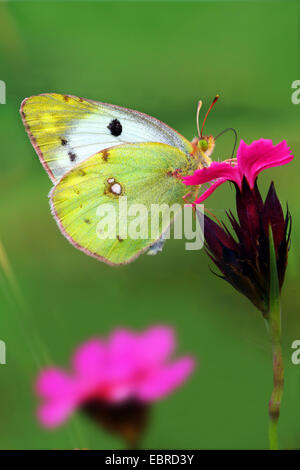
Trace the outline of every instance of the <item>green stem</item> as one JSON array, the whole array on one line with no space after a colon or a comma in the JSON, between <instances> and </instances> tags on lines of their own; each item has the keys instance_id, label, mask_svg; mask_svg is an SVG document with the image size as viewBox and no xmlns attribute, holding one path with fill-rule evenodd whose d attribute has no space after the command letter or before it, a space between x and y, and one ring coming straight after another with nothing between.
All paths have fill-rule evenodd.
<instances>
[{"instance_id":1,"label":"green stem","mask_svg":"<svg viewBox=\"0 0 300 470\"><path fill-rule=\"evenodd\" d=\"M269 334L272 346L273 366L273 389L269 403L269 432L270 450L278 450L278 433L277 429L280 411L280 407L283 393L284 377L284 371L281 342L281 312L277 265L272 232L270 228L270 288L269 311L266 319L269 327Z\"/></svg>"},{"instance_id":2,"label":"green stem","mask_svg":"<svg viewBox=\"0 0 300 470\"><path fill-rule=\"evenodd\" d=\"M273 358L273 370L274 384L273 389L269 403L269 434L270 450L278 450L278 446L277 427L279 418L281 401L282 400L284 380L284 371L283 366L282 351L280 342L276 342L272 344Z\"/></svg>"}]
</instances>

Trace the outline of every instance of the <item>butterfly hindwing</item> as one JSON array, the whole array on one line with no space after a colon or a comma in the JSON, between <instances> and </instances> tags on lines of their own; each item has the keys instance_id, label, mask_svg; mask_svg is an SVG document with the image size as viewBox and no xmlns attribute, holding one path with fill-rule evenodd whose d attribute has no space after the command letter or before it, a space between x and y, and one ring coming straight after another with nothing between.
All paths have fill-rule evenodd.
<instances>
[{"instance_id":1,"label":"butterfly hindwing","mask_svg":"<svg viewBox=\"0 0 300 470\"><path fill-rule=\"evenodd\" d=\"M191 144L177 132L162 122L145 114L121 107L80 98L69 95L53 94L44 94L31 97L24 100L21 106L21 116L30 139L42 163L53 182L57 181L68 171L79 163L103 149L126 143L153 142L158 142L170 145L178 148L188 155L191 151Z\"/></svg>"},{"instance_id":2,"label":"butterfly hindwing","mask_svg":"<svg viewBox=\"0 0 300 470\"><path fill-rule=\"evenodd\" d=\"M123 264L131 261L147 249L164 234L168 227L162 216L159 224L158 232L153 239L151 231L151 205L155 203L163 206L165 210L176 203L182 206L182 197L186 192L186 187L177 175L184 175L193 169L187 155L182 151L168 145L159 143L144 143L123 145L101 151L76 166L65 175L52 190L50 195L52 211L62 232L69 240L75 246L86 253L110 264ZM100 238L98 234L103 231L103 227L100 223L99 210L105 204L110 204L115 211L117 220L119 220L119 205L121 196L126 196L127 210L133 204L143 205L147 211L140 221L142 230L147 230L146 238L131 239L117 232L120 227L117 222L117 229L114 239ZM114 212L110 209L110 215Z\"/></svg>"}]
</instances>

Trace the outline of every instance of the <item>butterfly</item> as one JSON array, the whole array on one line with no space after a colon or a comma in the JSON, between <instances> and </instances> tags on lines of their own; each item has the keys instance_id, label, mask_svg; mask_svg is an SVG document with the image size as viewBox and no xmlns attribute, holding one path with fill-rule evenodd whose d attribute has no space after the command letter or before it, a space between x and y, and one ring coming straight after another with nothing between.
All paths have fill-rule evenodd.
<instances>
[{"instance_id":1,"label":"butterfly","mask_svg":"<svg viewBox=\"0 0 300 470\"><path fill-rule=\"evenodd\" d=\"M118 212L121 196L126 196L128 204L143 204L148 210L153 202L165 208L177 203L182 207L187 199L187 188L182 182L182 177L193 173L196 169L208 166L211 162L210 157L215 145L215 139L211 136L202 136L204 124L210 110L218 98L218 94L204 117L201 133L199 129L199 113L203 102L199 101L197 112L197 123L198 135L191 142L167 125L157 119L137 111L113 105L67 95L50 93L29 97L22 102L20 111L23 122L31 142L42 164L54 185L49 195L51 210L63 235L78 249L91 256L112 265L128 264L145 251L152 255L161 249L168 226L162 216L159 222L159 230L154 239L150 235L143 238L134 239L116 234L115 238L104 238L99 236L99 219L96 208L108 203ZM150 214L140 222L147 226L151 223ZM174 220L176 211L172 215Z\"/></svg>"}]
</instances>

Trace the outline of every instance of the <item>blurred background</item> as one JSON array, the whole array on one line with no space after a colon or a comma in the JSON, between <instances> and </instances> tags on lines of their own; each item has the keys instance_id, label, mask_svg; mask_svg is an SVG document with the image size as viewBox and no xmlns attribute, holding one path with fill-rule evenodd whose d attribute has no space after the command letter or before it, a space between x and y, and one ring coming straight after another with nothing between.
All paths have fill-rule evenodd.
<instances>
[{"instance_id":1,"label":"blurred background","mask_svg":"<svg viewBox=\"0 0 300 470\"><path fill-rule=\"evenodd\" d=\"M291 343L300 337L299 243L300 227L299 203L300 105L291 104L292 82L300 78L299 53L299 2L61 2L0 2L0 77L7 85L6 105L0 105L0 255L3 267L9 261L11 269L5 268L11 283L0 269L0 337L7 346L7 365L0 365L0 449L76 448L105 449L124 447L122 441L98 429L79 413L64 426L54 431L43 431L35 419L36 401L33 391L34 378L42 367L52 363L65 367L78 344L95 335L104 336L116 327L123 326L139 330L153 324L169 324L176 329L178 336L178 353L189 353L197 357L198 369L184 386L154 407L151 425L144 439L144 448L266 448L268 444L268 420L267 405L272 389L271 353L263 320L253 306L210 272L210 262L204 251L184 251L184 241L169 241L156 257L143 256L128 266L113 268L88 257L71 246L60 233L50 213L47 195L52 185L29 142L19 116L19 106L24 97L45 92L67 93L136 109L159 118L190 139L195 135L196 103L201 98L206 109L217 92L221 98L207 121L206 132L215 135L228 126L234 127L247 143L262 137L279 141L286 139L296 158L289 166L266 171L259 178L259 185L264 195L272 177L282 204L288 202L293 218L292 246L282 300L285 367L285 386L279 430L281 448L300 448L300 367L291 363ZM228 184L219 188L205 205L219 217L223 218L224 208L234 208L234 193ZM228 133L217 142L214 159L223 159L231 153L234 138Z\"/></svg>"}]
</instances>

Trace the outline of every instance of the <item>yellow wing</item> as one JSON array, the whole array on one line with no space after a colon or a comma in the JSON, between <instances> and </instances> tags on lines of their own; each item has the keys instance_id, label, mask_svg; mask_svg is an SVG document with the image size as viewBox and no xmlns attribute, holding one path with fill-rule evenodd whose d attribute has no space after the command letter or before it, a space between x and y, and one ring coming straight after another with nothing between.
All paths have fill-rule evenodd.
<instances>
[{"instance_id":1,"label":"yellow wing","mask_svg":"<svg viewBox=\"0 0 300 470\"><path fill-rule=\"evenodd\" d=\"M50 193L52 211L62 232L73 245L87 254L110 264L122 264L130 262L145 251L165 233L173 219L181 209L183 204L182 198L186 192L186 187L179 178L190 173L197 167L197 162L191 161L184 152L168 145L157 143L142 143L117 146L100 152L81 163L64 175ZM105 229L109 220L112 230L109 237L104 238L109 231ZM136 228L138 219L139 231L131 230ZM137 231L140 235L135 239ZM159 217L154 220L159 212Z\"/></svg>"},{"instance_id":2,"label":"yellow wing","mask_svg":"<svg viewBox=\"0 0 300 470\"><path fill-rule=\"evenodd\" d=\"M53 182L57 181L68 171L82 161L103 149L125 143L152 142L164 143L178 148L188 155L192 150L192 146L186 139L173 129L156 119L145 114L132 110L112 105L84 99L68 95L54 94L44 94L30 97L24 100L20 110L23 122L30 139L43 165Z\"/></svg>"}]
</instances>

